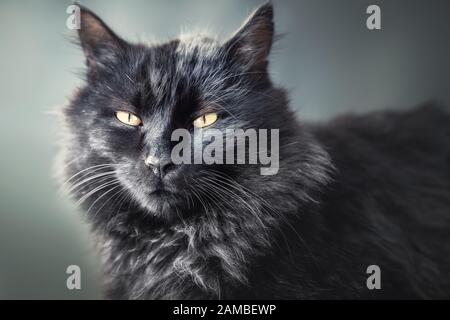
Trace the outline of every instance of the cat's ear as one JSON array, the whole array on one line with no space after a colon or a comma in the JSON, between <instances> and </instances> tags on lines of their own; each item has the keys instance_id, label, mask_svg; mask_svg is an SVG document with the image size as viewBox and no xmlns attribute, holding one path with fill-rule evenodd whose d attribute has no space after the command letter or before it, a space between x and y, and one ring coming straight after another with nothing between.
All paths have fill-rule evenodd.
<instances>
[{"instance_id":1,"label":"cat's ear","mask_svg":"<svg viewBox=\"0 0 450 320\"><path fill-rule=\"evenodd\" d=\"M251 68L266 68L267 64L267 59L272 45L274 34L273 11L273 7L271 3L267 3L255 10L247 19L230 40L225 43L226 49L230 54L244 62Z\"/></svg>"},{"instance_id":2,"label":"cat's ear","mask_svg":"<svg viewBox=\"0 0 450 320\"><path fill-rule=\"evenodd\" d=\"M79 39L80 43L85 55L88 67L92 67L103 64L109 60L110 60L125 50L127 43L116 35L98 16L89 10L83 7L80 7L80 27L78 31Z\"/></svg>"}]
</instances>

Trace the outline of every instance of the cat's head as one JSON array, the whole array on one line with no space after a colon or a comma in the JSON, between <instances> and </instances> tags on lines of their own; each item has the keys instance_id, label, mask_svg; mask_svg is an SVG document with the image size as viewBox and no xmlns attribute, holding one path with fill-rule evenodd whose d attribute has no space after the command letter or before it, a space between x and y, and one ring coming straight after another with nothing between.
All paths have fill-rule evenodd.
<instances>
[{"instance_id":1,"label":"cat's head","mask_svg":"<svg viewBox=\"0 0 450 320\"><path fill-rule=\"evenodd\" d=\"M116 194L128 196L147 212L163 217L176 214L192 206L207 206L203 202L219 202L221 198L211 199L211 193L218 193L218 188L233 188L226 186L227 181L258 172L247 166L240 166L196 164L174 164L170 155L176 142L170 140L174 129L185 129L195 141L195 126L222 130L231 129L288 128L292 120L282 92L273 88L267 71L269 54L274 36L273 11L271 4L266 4L255 11L229 40L221 41L198 35L184 36L166 43L154 45L132 44L120 38L96 15L85 9L81 9L81 27L79 31L79 39L87 61L86 86L81 89L65 112L71 134L70 157L74 168L71 173L79 176L71 181L75 187L84 190L79 197L96 195L93 199L103 198L98 203L111 199ZM83 183L83 175L92 180ZM203 146L193 145L193 149Z\"/></svg>"}]
</instances>

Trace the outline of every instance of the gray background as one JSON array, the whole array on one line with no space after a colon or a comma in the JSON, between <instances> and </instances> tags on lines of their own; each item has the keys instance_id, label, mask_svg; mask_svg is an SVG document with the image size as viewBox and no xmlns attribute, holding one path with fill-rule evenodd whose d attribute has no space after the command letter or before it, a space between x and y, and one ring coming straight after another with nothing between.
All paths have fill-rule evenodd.
<instances>
[{"instance_id":1,"label":"gray background","mask_svg":"<svg viewBox=\"0 0 450 320\"><path fill-rule=\"evenodd\" d=\"M76 208L59 193L52 178L53 162L57 150L56 139L59 123L48 111L64 105L74 88L81 83L76 74L83 68L83 54L66 39L74 32L66 29L66 8L71 2L58 0L24 1L0 0L0 151L0 298L99 298L99 271L86 226ZM286 34L276 45L271 58L273 79L290 90L293 108L297 109L299 117L310 120L322 120L345 111L361 112L382 108L408 108L432 98L450 106L449 74L450 68L450 1L391 1L275 0L276 32ZM129 40L150 39L168 39L177 35L183 29L205 29L225 36L235 30L246 16L260 1L218 1L196 0L189 1L98 0L82 2L96 12L121 35ZM370 31L365 28L366 9L369 4L379 4L382 10L382 31ZM66 267L71 264L80 265L82 272L82 291L68 291L65 286Z\"/></svg>"}]
</instances>

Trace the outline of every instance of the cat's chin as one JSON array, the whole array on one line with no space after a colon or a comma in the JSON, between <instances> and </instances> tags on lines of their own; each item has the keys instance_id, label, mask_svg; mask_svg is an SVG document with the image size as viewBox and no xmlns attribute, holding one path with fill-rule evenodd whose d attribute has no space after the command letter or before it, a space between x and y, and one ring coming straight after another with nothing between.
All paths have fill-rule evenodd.
<instances>
[{"instance_id":1,"label":"cat's chin","mask_svg":"<svg viewBox=\"0 0 450 320\"><path fill-rule=\"evenodd\" d=\"M157 190L147 195L145 201L140 201L142 206L147 213L158 217L165 220L172 220L177 217L177 212L178 208L182 205L178 196L170 191L162 190Z\"/></svg>"}]
</instances>

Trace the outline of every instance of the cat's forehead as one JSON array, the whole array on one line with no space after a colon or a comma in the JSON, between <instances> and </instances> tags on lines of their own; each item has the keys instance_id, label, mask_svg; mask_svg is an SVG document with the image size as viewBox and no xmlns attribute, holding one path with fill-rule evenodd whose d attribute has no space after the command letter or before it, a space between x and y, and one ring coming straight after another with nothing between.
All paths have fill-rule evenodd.
<instances>
[{"instance_id":1,"label":"cat's forehead","mask_svg":"<svg viewBox=\"0 0 450 320\"><path fill-rule=\"evenodd\" d=\"M138 81L142 81L148 83L148 87L152 89L155 98L166 96L176 90L180 88L180 84L187 86L194 86L197 88L204 86L206 80L211 81L215 78L220 76L220 71L223 59L223 54L220 43L214 39L200 34L185 34L174 40L165 43L147 47L145 58L141 60L140 67L133 73L138 77Z\"/></svg>"},{"instance_id":2,"label":"cat's forehead","mask_svg":"<svg viewBox=\"0 0 450 320\"><path fill-rule=\"evenodd\" d=\"M178 70L179 71L183 71L187 64L192 66L195 64L200 65L206 61L210 62L222 58L221 44L216 40L203 34L182 34L177 39L161 44L150 46L148 48L148 58L146 62L151 64L151 67L158 69L163 69L167 72ZM173 67L178 67L174 70L171 70Z\"/></svg>"},{"instance_id":3,"label":"cat's forehead","mask_svg":"<svg viewBox=\"0 0 450 320\"><path fill-rule=\"evenodd\" d=\"M176 50L177 54L181 56L186 55L191 55L196 54L200 56L209 57L216 57L220 52L220 44L218 40L211 37L205 34L201 33L186 33L180 35L178 39L178 45Z\"/></svg>"}]
</instances>

